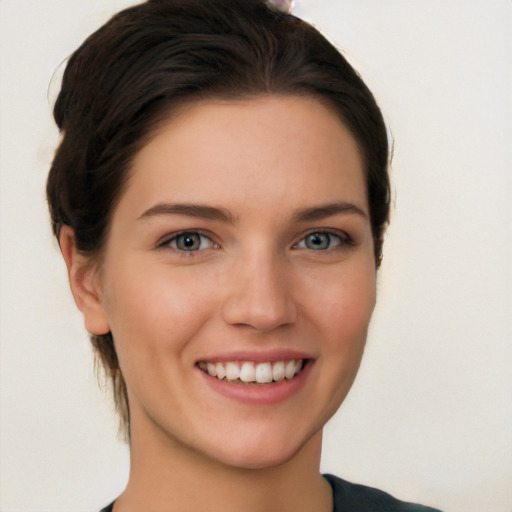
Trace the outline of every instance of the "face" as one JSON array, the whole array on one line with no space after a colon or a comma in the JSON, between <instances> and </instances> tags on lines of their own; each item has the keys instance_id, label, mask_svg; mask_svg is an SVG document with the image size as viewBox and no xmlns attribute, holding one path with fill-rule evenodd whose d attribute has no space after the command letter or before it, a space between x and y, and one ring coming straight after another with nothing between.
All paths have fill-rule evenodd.
<instances>
[{"instance_id":1,"label":"face","mask_svg":"<svg viewBox=\"0 0 512 512\"><path fill-rule=\"evenodd\" d=\"M301 97L267 97L237 102L213 102L192 106L164 126L136 156L129 182L114 212L100 275L100 308L113 337L128 390L133 443L139 436L159 437L227 465L250 468L268 467L290 459L319 432L345 398L358 369L375 300L375 265L363 167L356 143L337 117L318 102Z\"/></svg>"}]
</instances>

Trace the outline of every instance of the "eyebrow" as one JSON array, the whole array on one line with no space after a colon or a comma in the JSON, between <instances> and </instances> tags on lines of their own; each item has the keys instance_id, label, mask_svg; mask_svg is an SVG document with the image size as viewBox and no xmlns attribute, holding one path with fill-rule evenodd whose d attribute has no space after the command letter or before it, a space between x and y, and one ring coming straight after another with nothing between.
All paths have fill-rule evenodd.
<instances>
[{"instance_id":1,"label":"eyebrow","mask_svg":"<svg viewBox=\"0 0 512 512\"><path fill-rule=\"evenodd\" d=\"M150 218L150 217L162 215L176 215L176 214L199 218L219 221L234 224L234 219L231 213L226 209L196 204L189 204L187 203L179 204L159 203L145 211L138 219Z\"/></svg>"},{"instance_id":2,"label":"eyebrow","mask_svg":"<svg viewBox=\"0 0 512 512\"><path fill-rule=\"evenodd\" d=\"M339 214L355 214L367 220L368 216L360 207L353 204L345 202L335 202L328 204L310 208L297 212L293 219L297 222L308 222L320 220Z\"/></svg>"}]
</instances>

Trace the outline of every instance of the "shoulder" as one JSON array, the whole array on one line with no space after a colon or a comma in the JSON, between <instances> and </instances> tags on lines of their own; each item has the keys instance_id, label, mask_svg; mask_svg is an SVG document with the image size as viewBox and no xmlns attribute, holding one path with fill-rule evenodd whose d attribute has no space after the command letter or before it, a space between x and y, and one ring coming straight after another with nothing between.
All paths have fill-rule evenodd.
<instances>
[{"instance_id":1,"label":"shoulder","mask_svg":"<svg viewBox=\"0 0 512 512\"><path fill-rule=\"evenodd\" d=\"M324 478L328 481L333 490L334 512L374 512L377 510L380 512L440 512L439 510L416 504L400 501L381 490L362 485L351 483L329 474L323 474ZM103 509L99 512L112 512L113 507L113 503Z\"/></svg>"},{"instance_id":2,"label":"shoulder","mask_svg":"<svg viewBox=\"0 0 512 512\"><path fill-rule=\"evenodd\" d=\"M380 490L362 485L351 483L329 474L325 474L324 477L330 484L333 490L334 508L334 512L348 511L353 512L374 512L377 510L380 512L441 512L436 509L416 504L401 501Z\"/></svg>"}]
</instances>

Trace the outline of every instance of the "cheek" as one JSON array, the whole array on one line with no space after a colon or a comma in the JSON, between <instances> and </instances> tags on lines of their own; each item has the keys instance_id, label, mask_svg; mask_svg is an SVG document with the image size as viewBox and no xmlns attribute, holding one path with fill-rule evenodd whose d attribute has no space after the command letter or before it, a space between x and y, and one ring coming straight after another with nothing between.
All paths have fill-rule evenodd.
<instances>
[{"instance_id":1,"label":"cheek","mask_svg":"<svg viewBox=\"0 0 512 512\"><path fill-rule=\"evenodd\" d=\"M110 274L111 278L105 293L105 304L113 336L120 367L127 385L131 401L145 398L154 411L162 410L166 407L164 397L168 396L168 389L180 387L186 377L181 370L193 364L193 353L190 349L190 341L204 326L212 316L215 307L211 299L216 295L211 293L209 286L193 278L189 272L172 272L170 268L151 269L147 264L143 270L137 271L138 266L132 265L129 272L124 272L119 268Z\"/></svg>"},{"instance_id":2,"label":"cheek","mask_svg":"<svg viewBox=\"0 0 512 512\"><path fill-rule=\"evenodd\" d=\"M323 332L324 342L333 350L346 350L352 346L356 348L364 344L369 323L375 306L376 292L375 268L371 265L364 265L353 268L345 268L338 273L333 272L329 279L322 280L322 286L318 286L314 293L310 293L310 301L313 319L319 330Z\"/></svg>"},{"instance_id":3,"label":"cheek","mask_svg":"<svg viewBox=\"0 0 512 512\"><path fill-rule=\"evenodd\" d=\"M375 304L376 288L374 266L370 265L348 265L337 271L330 271L330 279L316 280L323 285L315 288L315 292L310 294L308 324L313 327L312 334L318 342L319 353L318 370L319 378L316 385L315 396L325 398L317 401L319 422L317 428L321 428L338 409L346 397L356 377L364 350L368 327Z\"/></svg>"},{"instance_id":4,"label":"cheek","mask_svg":"<svg viewBox=\"0 0 512 512\"><path fill-rule=\"evenodd\" d=\"M325 387L318 393L326 396L328 403L327 410L329 415L333 415L345 398L358 372L366 341L368 328L375 304L376 291L375 268L371 265L355 265L351 268L344 267L343 271L332 273L332 279L323 281L322 293L315 294L317 299L311 302L316 332L320 337L321 362L319 361Z\"/></svg>"},{"instance_id":5,"label":"cheek","mask_svg":"<svg viewBox=\"0 0 512 512\"><path fill-rule=\"evenodd\" d=\"M207 320L211 315L213 308L212 299L215 295L212 291L213 284L198 280L190 271L177 272L161 267L154 271L149 266L137 271L138 265L131 265L130 272L124 272L119 267L105 290L105 306L118 351L148 351L168 348L173 350L180 349Z\"/></svg>"}]
</instances>

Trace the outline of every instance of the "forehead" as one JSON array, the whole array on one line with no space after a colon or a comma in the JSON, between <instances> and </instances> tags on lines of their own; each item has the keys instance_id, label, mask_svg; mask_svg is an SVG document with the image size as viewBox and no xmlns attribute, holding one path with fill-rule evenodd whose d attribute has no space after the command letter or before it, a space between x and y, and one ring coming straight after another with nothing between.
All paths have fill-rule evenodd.
<instances>
[{"instance_id":1,"label":"forehead","mask_svg":"<svg viewBox=\"0 0 512 512\"><path fill-rule=\"evenodd\" d=\"M242 101L212 101L190 105L161 125L149 141L136 155L133 161L130 179L123 198L139 204L169 200L211 202L235 199L263 207L270 202L278 200L283 204L317 198L323 202L341 200L359 201L366 208L366 189L362 162L357 144L335 112L313 99L293 96L266 96Z\"/></svg>"}]
</instances>

